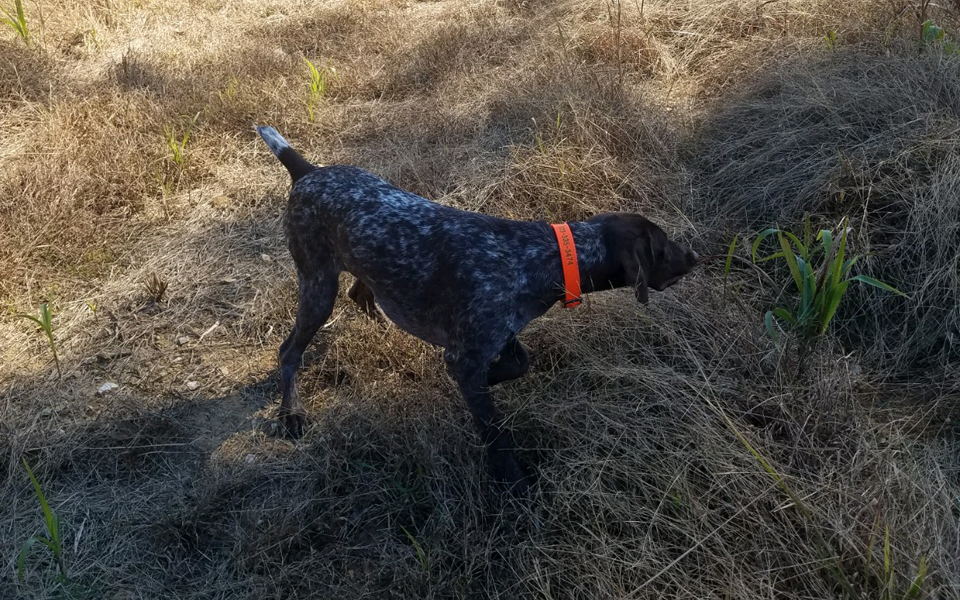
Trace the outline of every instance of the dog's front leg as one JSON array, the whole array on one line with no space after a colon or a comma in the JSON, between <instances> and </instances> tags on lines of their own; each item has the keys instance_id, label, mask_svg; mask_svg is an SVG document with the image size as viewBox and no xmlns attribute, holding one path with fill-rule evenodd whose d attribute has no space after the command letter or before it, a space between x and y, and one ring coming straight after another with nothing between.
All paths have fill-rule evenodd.
<instances>
[{"instance_id":1,"label":"dog's front leg","mask_svg":"<svg viewBox=\"0 0 960 600\"><path fill-rule=\"evenodd\" d=\"M515 444L511 432L503 426L503 418L495 405L488 385L489 363L469 355L459 354L447 351L444 357L451 375L457 382L470 410L482 441L487 447L487 452L490 468L495 479L508 485L510 493L515 496L524 496L530 485L530 478L514 452Z\"/></svg>"},{"instance_id":2,"label":"dog's front leg","mask_svg":"<svg viewBox=\"0 0 960 600\"><path fill-rule=\"evenodd\" d=\"M488 375L488 385L491 386L522 377L529 370L529 353L516 336L513 336L500 352L499 358L490 365Z\"/></svg>"}]
</instances>

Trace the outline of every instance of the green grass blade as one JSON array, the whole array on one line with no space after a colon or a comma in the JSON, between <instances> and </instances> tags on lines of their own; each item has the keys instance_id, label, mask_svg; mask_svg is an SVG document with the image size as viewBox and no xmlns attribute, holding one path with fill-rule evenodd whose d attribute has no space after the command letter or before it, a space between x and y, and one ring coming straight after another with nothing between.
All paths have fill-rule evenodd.
<instances>
[{"instance_id":1,"label":"green grass blade","mask_svg":"<svg viewBox=\"0 0 960 600\"><path fill-rule=\"evenodd\" d=\"M20 313L13 316L23 318L33 321L36 325L42 329L44 329L44 325L42 321L36 317L26 314Z\"/></svg>"},{"instance_id":2,"label":"green grass blade","mask_svg":"<svg viewBox=\"0 0 960 600\"><path fill-rule=\"evenodd\" d=\"M52 518L48 525L53 545L54 554L58 557L58 561L61 554L62 548L60 533L59 515L52 513Z\"/></svg>"},{"instance_id":3,"label":"green grass blade","mask_svg":"<svg viewBox=\"0 0 960 600\"><path fill-rule=\"evenodd\" d=\"M849 270L860 258L860 256L856 256L850 259L849 259L843 263L841 270L841 278L844 277Z\"/></svg>"},{"instance_id":4,"label":"green grass blade","mask_svg":"<svg viewBox=\"0 0 960 600\"><path fill-rule=\"evenodd\" d=\"M776 484L793 503L803 515L808 518L812 515L810 508L803 502L802 498L789 487L784 479L765 457L760 453L753 446L739 430L725 412L720 410L721 415L728 427L734 434L738 440L750 453L759 463Z\"/></svg>"},{"instance_id":5,"label":"green grass blade","mask_svg":"<svg viewBox=\"0 0 960 600\"><path fill-rule=\"evenodd\" d=\"M822 314L826 303L826 300L831 290L827 284L822 287L817 287L815 293L811 309L813 313ZM822 282L822 280L815 283L817 285Z\"/></svg>"},{"instance_id":6,"label":"green grass blade","mask_svg":"<svg viewBox=\"0 0 960 600\"><path fill-rule=\"evenodd\" d=\"M833 245L832 232L828 230L821 230L817 236L817 240L821 241L824 251L824 255L828 257L832 256Z\"/></svg>"},{"instance_id":7,"label":"green grass blade","mask_svg":"<svg viewBox=\"0 0 960 600\"><path fill-rule=\"evenodd\" d=\"M754 264L759 264L765 262L778 258L783 258L785 254L781 251L759 259L754 260Z\"/></svg>"},{"instance_id":8,"label":"green grass blade","mask_svg":"<svg viewBox=\"0 0 960 600\"><path fill-rule=\"evenodd\" d=\"M45 521L52 541L59 546L59 524L49 505L40 485L25 458L22 458L22 463L26 470L41 506ZM59 553L56 549L54 553Z\"/></svg>"},{"instance_id":9,"label":"green grass blade","mask_svg":"<svg viewBox=\"0 0 960 600\"><path fill-rule=\"evenodd\" d=\"M45 329L50 330L52 329L52 312L49 308L48 303L42 303L40 306L40 312L41 320Z\"/></svg>"},{"instance_id":10,"label":"green grass blade","mask_svg":"<svg viewBox=\"0 0 960 600\"><path fill-rule=\"evenodd\" d=\"M885 526L884 549L884 584L889 586L892 581L893 570L891 562L890 537L889 526Z\"/></svg>"},{"instance_id":11,"label":"green grass blade","mask_svg":"<svg viewBox=\"0 0 960 600\"><path fill-rule=\"evenodd\" d=\"M786 309L781 307L777 307L772 312L774 316L788 323L793 326L797 326L797 319Z\"/></svg>"},{"instance_id":12,"label":"green grass blade","mask_svg":"<svg viewBox=\"0 0 960 600\"><path fill-rule=\"evenodd\" d=\"M15 12L5 9L0 9L5 18L0 18L1 21L9 25L23 40L27 44L29 44L29 32L21 0L16 0L15 4L16 8Z\"/></svg>"},{"instance_id":13,"label":"green grass blade","mask_svg":"<svg viewBox=\"0 0 960 600\"><path fill-rule=\"evenodd\" d=\"M799 315L809 313L814 304L815 282L813 275L812 270L806 261L801 257L796 257L797 267L801 277L802 285L800 289L801 294Z\"/></svg>"},{"instance_id":14,"label":"green grass blade","mask_svg":"<svg viewBox=\"0 0 960 600\"><path fill-rule=\"evenodd\" d=\"M922 591L922 587L926 577L928 568L927 559L926 555L922 555L918 567L917 573L907 592L904 596L905 600L911 600L915 598L919 598Z\"/></svg>"},{"instance_id":15,"label":"green grass blade","mask_svg":"<svg viewBox=\"0 0 960 600\"><path fill-rule=\"evenodd\" d=\"M310 70L311 78L313 78L317 76L317 70L313 63L309 60L309 59L305 58L303 59L308 66L309 70Z\"/></svg>"},{"instance_id":16,"label":"green grass blade","mask_svg":"<svg viewBox=\"0 0 960 600\"><path fill-rule=\"evenodd\" d=\"M765 315L764 320L765 326L768 334L775 343L779 343L779 335L776 330L774 320L774 311L767 311Z\"/></svg>"},{"instance_id":17,"label":"green grass blade","mask_svg":"<svg viewBox=\"0 0 960 600\"><path fill-rule=\"evenodd\" d=\"M180 145L181 150L185 150L185 148L189 139L193 129L201 113L202 112L197 112L191 120L183 136L182 141Z\"/></svg>"},{"instance_id":18,"label":"green grass blade","mask_svg":"<svg viewBox=\"0 0 960 600\"><path fill-rule=\"evenodd\" d=\"M49 308L48 304L46 303L40 305L39 318L34 316L22 313L14 315L16 317L28 319L37 325L44 333L48 340L56 365L58 376L62 378L62 374L60 366L55 342L52 331L52 312Z\"/></svg>"},{"instance_id":19,"label":"green grass blade","mask_svg":"<svg viewBox=\"0 0 960 600\"><path fill-rule=\"evenodd\" d=\"M308 66L310 73L310 84L311 92L315 95L320 95L322 92L321 74L314 64L306 58L304 59Z\"/></svg>"},{"instance_id":20,"label":"green grass blade","mask_svg":"<svg viewBox=\"0 0 960 600\"><path fill-rule=\"evenodd\" d=\"M52 315L53 315L52 311L47 303L42 303L40 309L40 313L44 331L48 340L55 362L59 378L62 378L62 373L60 368L56 345L53 335Z\"/></svg>"},{"instance_id":21,"label":"green grass blade","mask_svg":"<svg viewBox=\"0 0 960 600\"><path fill-rule=\"evenodd\" d=\"M759 246L762 242L765 239L769 236L779 232L779 229L774 228L770 228L761 232L753 243L751 251L751 256L753 261L757 263L757 251Z\"/></svg>"},{"instance_id":22,"label":"green grass blade","mask_svg":"<svg viewBox=\"0 0 960 600\"><path fill-rule=\"evenodd\" d=\"M844 264L844 260L847 236L847 226L846 228L847 218L842 219L840 224L841 232L841 236L837 253L835 260L834 267L832 268L833 280L834 285L839 284L843 274L841 266Z\"/></svg>"},{"instance_id":23,"label":"green grass blade","mask_svg":"<svg viewBox=\"0 0 960 600\"><path fill-rule=\"evenodd\" d=\"M785 262L786 262L793 278L798 292L802 292L803 286L803 281L796 258L788 240L781 232L777 232L777 236L783 250Z\"/></svg>"},{"instance_id":24,"label":"green grass blade","mask_svg":"<svg viewBox=\"0 0 960 600\"><path fill-rule=\"evenodd\" d=\"M834 267L834 252L836 248L833 242L832 233L828 230L821 230L817 238L823 251L823 256L821 260L820 272L817 278L817 302L818 310L822 311L825 296L832 287L834 283L832 270Z\"/></svg>"},{"instance_id":25,"label":"green grass blade","mask_svg":"<svg viewBox=\"0 0 960 600\"><path fill-rule=\"evenodd\" d=\"M892 292L906 298L910 298L907 294L889 285L871 277L864 275L858 275L846 280L849 281L859 281L886 291Z\"/></svg>"},{"instance_id":26,"label":"green grass blade","mask_svg":"<svg viewBox=\"0 0 960 600\"><path fill-rule=\"evenodd\" d=\"M822 335L826 330L831 320L838 308L841 300L849 284L849 281L845 281L835 286L831 290L831 295L824 305L824 311L821 315L820 320L820 329L819 334Z\"/></svg>"},{"instance_id":27,"label":"green grass blade","mask_svg":"<svg viewBox=\"0 0 960 600\"><path fill-rule=\"evenodd\" d=\"M730 245L729 246L725 264L724 273L724 281L726 282L727 279L731 270L732 260L737 244L739 235L735 235Z\"/></svg>"},{"instance_id":28,"label":"green grass blade","mask_svg":"<svg viewBox=\"0 0 960 600\"><path fill-rule=\"evenodd\" d=\"M804 275L805 277L805 290L809 290L809 307L811 312L815 310L819 294L819 290L817 288L817 284L816 275L811 264L807 263Z\"/></svg>"},{"instance_id":29,"label":"green grass blade","mask_svg":"<svg viewBox=\"0 0 960 600\"><path fill-rule=\"evenodd\" d=\"M33 536L26 540L19 550L17 561L17 575L18 579L22 584L24 581L24 571L26 560L30 551L36 543L41 541L40 537Z\"/></svg>"},{"instance_id":30,"label":"green grass blade","mask_svg":"<svg viewBox=\"0 0 960 600\"><path fill-rule=\"evenodd\" d=\"M808 246L803 243L797 236L789 232L781 232L786 236L795 244L798 254L805 260L809 260L809 250Z\"/></svg>"},{"instance_id":31,"label":"green grass blade","mask_svg":"<svg viewBox=\"0 0 960 600\"><path fill-rule=\"evenodd\" d=\"M401 525L401 528L414 547L421 567L426 572L428 569L428 564L425 553L417 540L406 528Z\"/></svg>"}]
</instances>

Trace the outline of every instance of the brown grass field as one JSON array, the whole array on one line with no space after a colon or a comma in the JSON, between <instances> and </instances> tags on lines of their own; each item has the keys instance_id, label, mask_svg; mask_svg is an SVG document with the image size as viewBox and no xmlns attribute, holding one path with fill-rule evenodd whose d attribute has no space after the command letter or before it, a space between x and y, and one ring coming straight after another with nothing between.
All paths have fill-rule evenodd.
<instances>
[{"instance_id":1,"label":"brown grass field","mask_svg":"<svg viewBox=\"0 0 960 600\"><path fill-rule=\"evenodd\" d=\"M960 599L960 155L960 59L943 43L920 41L920 22L930 17L955 40L960 6L916 0L437 0L188 0L25 0L30 43L0 26L0 599L441 598ZM909 299L854 285L827 334L800 365L793 338L777 345L767 336L762 317L782 293L753 270L715 260L641 308L628 290L595 294L577 311L552 310L522 334L533 355L531 373L495 392L540 483L526 500L503 499L491 483L466 410L435 349L341 301L300 371L310 430L296 444L275 435L277 348L293 322L297 286L280 225L290 178L253 132L253 124L272 124L314 163L354 163L437 202L519 219L572 220L608 210L641 211L703 255L723 254L736 234L744 258L757 231L779 224L797 230L807 213L817 229L851 218L850 248L867 256L855 268L907 291ZM30 463L61 526L66 581L46 547L35 545L18 580L17 556L24 540L44 533L44 517L20 459ZM22 317L51 301L61 379L44 336ZM308 120L309 78L306 58L325 71L325 85ZM171 150L190 129L180 162ZM787 282L785 271L763 265L776 282Z\"/></svg>"}]
</instances>

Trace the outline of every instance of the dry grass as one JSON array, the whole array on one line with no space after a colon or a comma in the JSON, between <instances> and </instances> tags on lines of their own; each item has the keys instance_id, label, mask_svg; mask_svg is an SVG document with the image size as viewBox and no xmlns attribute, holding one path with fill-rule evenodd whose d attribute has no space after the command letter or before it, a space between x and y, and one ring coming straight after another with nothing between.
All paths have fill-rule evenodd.
<instances>
[{"instance_id":1,"label":"dry grass","mask_svg":"<svg viewBox=\"0 0 960 600\"><path fill-rule=\"evenodd\" d=\"M73 597L288 598L296 597L685 598L906 598L922 559L930 569L917 598L960 598L960 400L956 363L960 91L957 59L919 48L913 4L883 0L759 2L398 2L375 0L310 3L198 0L182 5L104 0L83 4L54 1L25 4L37 45L28 49L7 30L0 37L0 189L0 301L7 313L28 312L52 298L64 377L59 381L44 341L20 318L0 321L0 598L64 598L48 557L36 549L21 585L14 574L18 545L43 527L20 457L29 459L61 521ZM605 210L641 210L705 253L722 252L731 237L811 213L823 224L854 218L858 251L874 251L864 268L912 294L910 303L858 291L798 381L790 357L766 339L760 318L775 293L744 272L725 286L719 269L706 268L642 309L626 293L599 294L577 311L553 311L522 335L534 358L530 375L496 392L541 483L532 498L516 503L494 494L464 408L434 349L341 303L301 374L311 429L297 445L273 436L275 351L293 320L295 285L280 226L287 176L253 135L253 122L273 124L315 161L356 163L439 202L516 218L572 219ZM311 124L307 118L308 76L304 58L336 72ZM166 132L180 136L198 113L180 163L171 158ZM952 32L953 11L934 6L931 15ZM829 29L838 32L835 52L821 39ZM103 382L119 383L117 390L97 396ZM769 462L768 473L739 436ZM886 538L893 575L883 563Z\"/></svg>"}]
</instances>

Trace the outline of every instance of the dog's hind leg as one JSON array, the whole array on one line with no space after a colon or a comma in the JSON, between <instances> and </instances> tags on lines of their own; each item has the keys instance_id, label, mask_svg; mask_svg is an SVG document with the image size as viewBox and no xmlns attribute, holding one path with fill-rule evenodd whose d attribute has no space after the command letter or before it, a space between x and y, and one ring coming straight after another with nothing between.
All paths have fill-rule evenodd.
<instances>
[{"instance_id":1,"label":"dog's hind leg","mask_svg":"<svg viewBox=\"0 0 960 600\"><path fill-rule=\"evenodd\" d=\"M358 278L351 287L348 293L349 298L355 302L364 314L371 318L378 320L383 320L377 309L373 291Z\"/></svg>"},{"instance_id":2,"label":"dog's hind leg","mask_svg":"<svg viewBox=\"0 0 960 600\"><path fill-rule=\"evenodd\" d=\"M302 435L305 424L305 412L297 391L296 373L301 362L304 351L315 335L331 315L338 289L339 271L332 263L314 267L307 271L301 269L298 261L299 294L296 321L291 332L281 346L279 352L282 398L279 413L280 422L289 436L298 437Z\"/></svg>"}]
</instances>

